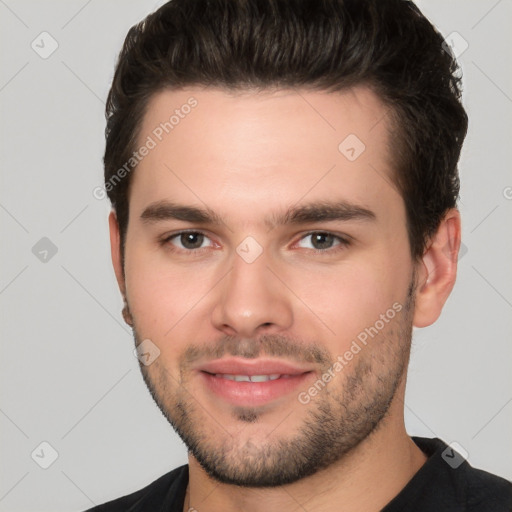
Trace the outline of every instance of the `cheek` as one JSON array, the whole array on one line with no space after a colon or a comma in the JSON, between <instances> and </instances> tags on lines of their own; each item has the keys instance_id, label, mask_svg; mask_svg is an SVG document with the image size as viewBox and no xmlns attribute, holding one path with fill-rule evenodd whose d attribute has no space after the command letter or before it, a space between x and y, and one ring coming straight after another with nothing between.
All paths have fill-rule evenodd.
<instances>
[{"instance_id":1,"label":"cheek","mask_svg":"<svg viewBox=\"0 0 512 512\"><path fill-rule=\"evenodd\" d=\"M145 248L140 244L133 244L131 248L127 245L125 265L127 294L131 312L135 318L139 330L147 337L153 336L158 339L168 335L170 330L174 333L180 331L175 326L183 327L195 315L191 314L201 311L201 298L207 295L212 288L215 281L214 269L198 265L170 265L163 255L158 253L161 249L151 249Z\"/></svg>"},{"instance_id":2,"label":"cheek","mask_svg":"<svg viewBox=\"0 0 512 512\"><path fill-rule=\"evenodd\" d=\"M360 260L310 274L307 280L297 274L290 286L311 312L310 314L301 315L299 322L314 322L317 328L323 323L327 334L326 340L333 339L337 345L337 351L341 350L366 328L374 325L395 304L404 304L409 283L409 275L406 270L410 264L405 258L401 261L393 257L385 257L381 253L380 257Z\"/></svg>"},{"instance_id":3,"label":"cheek","mask_svg":"<svg viewBox=\"0 0 512 512\"><path fill-rule=\"evenodd\" d=\"M318 341L332 347L332 351L341 351L364 329L371 326L397 302L403 304L407 290L410 276L408 270L411 264L406 247L402 250L395 245L395 251L390 251L389 245L383 244L361 251L343 262L333 265L307 264L298 266L290 263L283 265L275 264L275 269L287 286L273 299L285 302L284 306L293 310L294 324L291 329L303 338ZM173 338L173 346L183 340L190 342L199 337L212 338L210 318L219 298L217 285L226 271L223 264L197 263L170 264L159 248L148 248L143 245L127 241L125 262L127 295L131 310L141 336L164 340Z\"/></svg>"}]
</instances>

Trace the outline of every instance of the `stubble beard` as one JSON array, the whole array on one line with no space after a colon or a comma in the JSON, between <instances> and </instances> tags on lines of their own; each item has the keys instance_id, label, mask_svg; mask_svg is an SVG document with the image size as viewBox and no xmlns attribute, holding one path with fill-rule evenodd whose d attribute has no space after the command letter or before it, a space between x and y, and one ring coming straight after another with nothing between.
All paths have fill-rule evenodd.
<instances>
[{"instance_id":1,"label":"stubble beard","mask_svg":"<svg viewBox=\"0 0 512 512\"><path fill-rule=\"evenodd\" d=\"M406 377L412 334L412 319L414 311L414 281L412 279L405 305L389 325L365 346L343 370L307 405L297 404L297 410L302 416L300 427L288 435L283 435L286 419L276 419L276 431L269 434L264 443L256 442L249 437L236 439L187 389L189 372L185 371L186 364L180 365L180 378L176 378L157 360L150 366L140 365L143 378L156 404L186 445L189 451L209 476L220 482L245 487L274 487L295 482L330 466L339 461L379 428L387 414L402 380ZM255 357L259 355L301 355L303 360L315 360L326 369L332 366L332 357L323 349L313 347L306 355L301 348L278 336L266 336L250 345L226 339L226 343L215 351L216 356L227 354L243 357ZM256 407L232 407L232 421L244 425L258 425L263 410ZM134 318L134 334L137 345L141 340L137 331ZM195 346L188 354L199 355L202 351Z\"/></svg>"}]
</instances>

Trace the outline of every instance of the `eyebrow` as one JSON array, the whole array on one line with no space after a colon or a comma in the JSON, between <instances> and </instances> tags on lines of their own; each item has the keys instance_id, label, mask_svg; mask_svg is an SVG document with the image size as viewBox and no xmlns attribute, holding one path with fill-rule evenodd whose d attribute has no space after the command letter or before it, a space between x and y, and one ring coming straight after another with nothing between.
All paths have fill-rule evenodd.
<instances>
[{"instance_id":1,"label":"eyebrow","mask_svg":"<svg viewBox=\"0 0 512 512\"><path fill-rule=\"evenodd\" d=\"M144 210L140 217L145 223L162 221L174 219L175 220L187 221L192 223L205 224L222 224L223 222L220 216L213 211L207 208L203 209L197 207L182 205L166 201L160 201L151 204Z\"/></svg>"},{"instance_id":2,"label":"eyebrow","mask_svg":"<svg viewBox=\"0 0 512 512\"><path fill-rule=\"evenodd\" d=\"M266 223L270 227L289 224L302 224L329 221L346 221L357 220L376 221L376 214L372 211L365 207L344 201L337 201L333 202L321 201L289 208L284 214L278 214L271 217Z\"/></svg>"},{"instance_id":3,"label":"eyebrow","mask_svg":"<svg viewBox=\"0 0 512 512\"><path fill-rule=\"evenodd\" d=\"M374 212L365 207L341 200L339 201L323 201L310 203L303 205L290 207L283 213L275 214L264 220L269 229L277 226L290 224L294 225L330 221L375 221L377 217ZM221 216L209 208L182 205L164 200L151 204L145 208L140 217L144 223L150 223L169 220L176 220L205 225L215 225L226 224Z\"/></svg>"}]
</instances>

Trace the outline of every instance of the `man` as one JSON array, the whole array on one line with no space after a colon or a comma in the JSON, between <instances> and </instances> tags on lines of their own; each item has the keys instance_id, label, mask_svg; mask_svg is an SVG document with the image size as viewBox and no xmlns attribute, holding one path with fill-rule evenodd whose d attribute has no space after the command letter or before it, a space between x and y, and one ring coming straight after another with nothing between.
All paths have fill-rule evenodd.
<instances>
[{"instance_id":1,"label":"man","mask_svg":"<svg viewBox=\"0 0 512 512\"><path fill-rule=\"evenodd\" d=\"M184 441L189 451L189 464L168 473L142 490L93 509L99 511L380 511L512 511L512 483L472 467L440 439L409 438L404 425L404 396L413 325L420 328L435 323L455 282L461 227L456 203L459 189L457 163L467 128L467 116L460 102L460 78L455 60L443 47L442 37L411 2L401 0L172 0L129 31L117 67L107 105L105 186L114 207L109 219L114 270L125 302L123 316L134 332L143 377L157 405Z\"/></svg>"}]
</instances>

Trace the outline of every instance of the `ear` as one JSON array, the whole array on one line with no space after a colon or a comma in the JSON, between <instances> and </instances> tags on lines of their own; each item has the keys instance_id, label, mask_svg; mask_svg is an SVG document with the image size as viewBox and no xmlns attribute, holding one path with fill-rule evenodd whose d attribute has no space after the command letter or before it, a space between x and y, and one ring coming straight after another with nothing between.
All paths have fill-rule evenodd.
<instances>
[{"instance_id":1,"label":"ear","mask_svg":"<svg viewBox=\"0 0 512 512\"><path fill-rule=\"evenodd\" d=\"M128 325L133 327L133 318L129 309L127 300L124 273L121 250L121 246L120 239L121 241L119 226L115 212L111 211L109 218L110 241L111 245L111 256L114 269L119 288L123 297L124 305L122 311L122 315L125 321Z\"/></svg>"},{"instance_id":2,"label":"ear","mask_svg":"<svg viewBox=\"0 0 512 512\"><path fill-rule=\"evenodd\" d=\"M425 327L434 323L438 318L447 299L453 288L456 278L458 256L461 239L461 223L459 211L451 208L443 218L435 234L431 237L430 242L419 264L413 325L417 327Z\"/></svg>"},{"instance_id":3,"label":"ear","mask_svg":"<svg viewBox=\"0 0 512 512\"><path fill-rule=\"evenodd\" d=\"M124 300L126 296L126 292L124 274L121 254L120 233L119 226L115 212L116 211L111 211L109 218L110 244L111 246L111 257L115 273L119 288Z\"/></svg>"}]
</instances>

